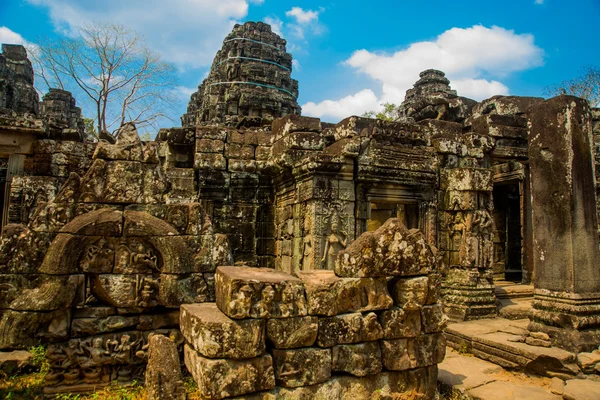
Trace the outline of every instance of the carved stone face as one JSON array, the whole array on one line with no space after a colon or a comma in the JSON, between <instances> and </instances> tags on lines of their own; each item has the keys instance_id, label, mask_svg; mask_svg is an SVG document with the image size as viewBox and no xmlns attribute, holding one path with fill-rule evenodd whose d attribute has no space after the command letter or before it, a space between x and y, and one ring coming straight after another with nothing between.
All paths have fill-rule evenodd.
<instances>
[{"instance_id":1,"label":"carved stone face","mask_svg":"<svg viewBox=\"0 0 600 400\"><path fill-rule=\"evenodd\" d=\"M262 293L262 298L263 302L267 303L271 303L273 301L275 293L274 289L269 285L268 285L263 288Z\"/></svg>"}]
</instances>

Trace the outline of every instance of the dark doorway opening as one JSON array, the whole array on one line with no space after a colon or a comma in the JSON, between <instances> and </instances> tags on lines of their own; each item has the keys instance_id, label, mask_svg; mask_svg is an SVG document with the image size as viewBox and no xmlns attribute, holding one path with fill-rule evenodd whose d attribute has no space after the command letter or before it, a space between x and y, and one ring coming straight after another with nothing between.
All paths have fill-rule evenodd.
<instances>
[{"instance_id":1,"label":"dark doorway opening","mask_svg":"<svg viewBox=\"0 0 600 400\"><path fill-rule=\"evenodd\" d=\"M494 239L494 270L496 277L511 281L521 282L523 273L522 268L522 228L521 207L519 183L508 183L496 184L493 191L495 232Z\"/></svg>"}]
</instances>

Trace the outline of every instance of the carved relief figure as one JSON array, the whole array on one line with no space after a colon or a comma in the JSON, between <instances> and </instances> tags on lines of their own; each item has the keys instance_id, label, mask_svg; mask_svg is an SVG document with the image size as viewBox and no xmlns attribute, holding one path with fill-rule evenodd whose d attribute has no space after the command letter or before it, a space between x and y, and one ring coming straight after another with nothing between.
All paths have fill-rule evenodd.
<instances>
[{"instance_id":1,"label":"carved relief figure","mask_svg":"<svg viewBox=\"0 0 600 400\"><path fill-rule=\"evenodd\" d=\"M82 258L81 265L82 270L88 272L111 272L113 265L113 251L109 248L108 241L104 238L102 238L95 243L88 246Z\"/></svg>"},{"instance_id":2,"label":"carved relief figure","mask_svg":"<svg viewBox=\"0 0 600 400\"><path fill-rule=\"evenodd\" d=\"M334 213L331 217L331 231L326 240L323 258L322 257L323 269L333 270L335 264L335 260L340 250L346 249L347 241L344 236L346 236L340 230L340 222L337 213Z\"/></svg>"},{"instance_id":3,"label":"carved relief figure","mask_svg":"<svg viewBox=\"0 0 600 400\"><path fill-rule=\"evenodd\" d=\"M252 288L248 285L243 285L236 293L234 298L230 301L229 306L235 318L242 318L247 316L251 308L252 292Z\"/></svg>"},{"instance_id":4,"label":"carved relief figure","mask_svg":"<svg viewBox=\"0 0 600 400\"><path fill-rule=\"evenodd\" d=\"M463 243L463 237L466 231L466 225L461 212L460 212L455 215L450 228L451 230L451 248L455 253L452 253L450 263L453 265L459 265L460 263L459 252Z\"/></svg>"},{"instance_id":5,"label":"carved relief figure","mask_svg":"<svg viewBox=\"0 0 600 400\"><path fill-rule=\"evenodd\" d=\"M261 293L261 300L256 305L256 309L258 314L261 318L270 316L272 312L273 304L275 295L275 291L271 285L266 285L263 289Z\"/></svg>"},{"instance_id":6,"label":"carved relief figure","mask_svg":"<svg viewBox=\"0 0 600 400\"><path fill-rule=\"evenodd\" d=\"M302 270L314 270L314 258L313 256L314 252L314 248L313 237L311 233L312 223L312 215L309 213L307 213L304 222L304 230L303 249Z\"/></svg>"}]
</instances>

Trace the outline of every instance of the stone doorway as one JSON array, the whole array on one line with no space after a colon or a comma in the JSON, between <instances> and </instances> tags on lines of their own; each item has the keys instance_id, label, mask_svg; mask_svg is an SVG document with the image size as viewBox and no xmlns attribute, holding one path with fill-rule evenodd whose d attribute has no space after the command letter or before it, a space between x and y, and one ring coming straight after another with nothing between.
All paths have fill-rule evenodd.
<instances>
[{"instance_id":1,"label":"stone doorway","mask_svg":"<svg viewBox=\"0 0 600 400\"><path fill-rule=\"evenodd\" d=\"M521 282L523 277L522 246L523 246L522 233L522 220L520 186L520 182L517 181L513 182L504 182L495 184L493 189L495 230L494 235L494 274L497 279L503 279L508 281Z\"/></svg>"}]
</instances>

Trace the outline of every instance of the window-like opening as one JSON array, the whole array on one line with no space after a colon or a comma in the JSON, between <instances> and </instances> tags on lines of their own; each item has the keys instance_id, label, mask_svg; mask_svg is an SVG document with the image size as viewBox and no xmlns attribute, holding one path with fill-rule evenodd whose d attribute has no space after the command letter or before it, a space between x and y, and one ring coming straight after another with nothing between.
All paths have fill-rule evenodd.
<instances>
[{"instance_id":1,"label":"window-like opening","mask_svg":"<svg viewBox=\"0 0 600 400\"><path fill-rule=\"evenodd\" d=\"M182 145L175 144L173 147L175 158L175 168L192 168L194 160L194 150L192 145Z\"/></svg>"},{"instance_id":2,"label":"window-like opening","mask_svg":"<svg viewBox=\"0 0 600 400\"><path fill-rule=\"evenodd\" d=\"M403 204L384 202L372 202L370 205L370 217L367 223L367 231L374 231L386 222L390 218L400 218L408 229L419 228L419 219L418 204Z\"/></svg>"},{"instance_id":3,"label":"window-like opening","mask_svg":"<svg viewBox=\"0 0 600 400\"><path fill-rule=\"evenodd\" d=\"M495 260L494 269L497 276L512 281L520 282L522 278L522 237L520 196L518 183L511 183L509 184L501 184L495 185L493 193L494 203L494 214L495 226L494 245L495 249L494 262Z\"/></svg>"}]
</instances>

